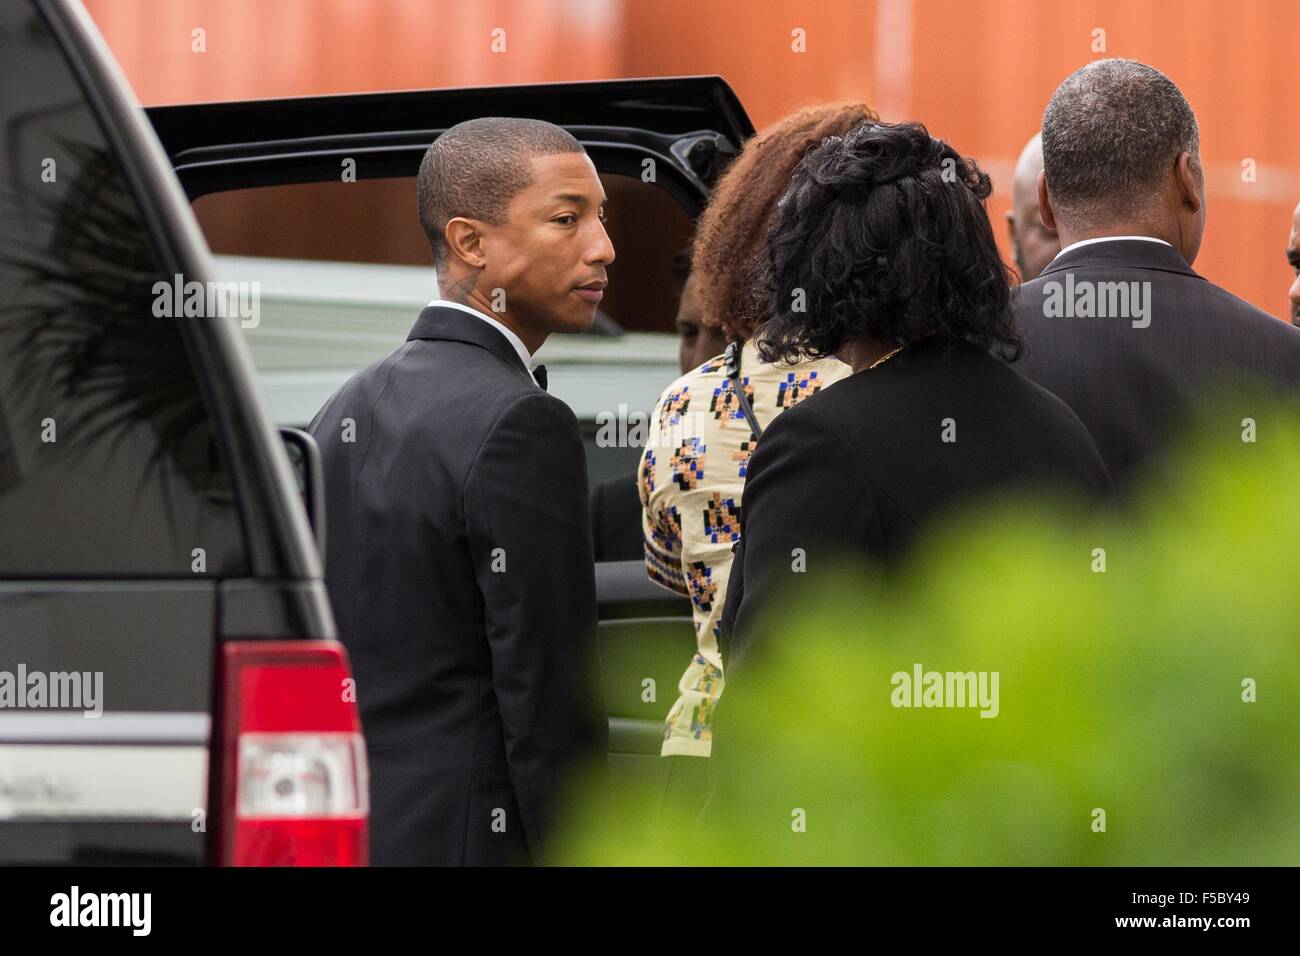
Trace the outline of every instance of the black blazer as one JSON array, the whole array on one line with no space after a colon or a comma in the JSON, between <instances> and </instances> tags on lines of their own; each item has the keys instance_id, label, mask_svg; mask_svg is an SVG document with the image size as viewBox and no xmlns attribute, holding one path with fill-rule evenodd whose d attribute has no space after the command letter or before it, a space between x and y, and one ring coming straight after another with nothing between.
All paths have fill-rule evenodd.
<instances>
[{"instance_id":1,"label":"black blazer","mask_svg":"<svg viewBox=\"0 0 1300 956\"><path fill-rule=\"evenodd\" d=\"M1027 348L1015 368L1068 403L1091 432L1118 488L1124 489L1142 465L1153 461L1168 447L1179 425L1186 421L1196 402L1211 393L1215 385L1243 375L1261 378L1261 383L1293 393L1300 389L1300 330L1263 312L1197 275L1171 246L1140 240L1113 240L1070 249L1049 265L1040 277L1015 289L1012 307ZM1150 325L1139 327L1147 319L1048 317L1043 307L1055 284L1063 294L1069 276L1077 291L1079 282L1150 282ZM1231 420L1224 423L1224 434L1239 444L1242 414L1233 408Z\"/></svg>"},{"instance_id":2,"label":"black blazer","mask_svg":"<svg viewBox=\"0 0 1300 956\"><path fill-rule=\"evenodd\" d=\"M590 511L596 562L612 561L643 560L645 555L642 522L642 509L635 473L607 480L597 485L592 491Z\"/></svg>"},{"instance_id":3,"label":"black blazer","mask_svg":"<svg viewBox=\"0 0 1300 956\"><path fill-rule=\"evenodd\" d=\"M778 591L808 588L839 561L887 568L895 565L946 509L981 495L1036 483L1085 499L1104 496L1110 488L1106 469L1087 430L1064 403L975 346L932 339L911 345L880 366L843 379L778 416L763 435L751 459L742 504L742 533L729 580L723 620L723 660L729 674L752 642L756 617ZM803 570L797 574L795 549L802 549Z\"/></svg>"},{"instance_id":4,"label":"black blazer","mask_svg":"<svg viewBox=\"0 0 1300 956\"><path fill-rule=\"evenodd\" d=\"M586 752L603 753L605 730L593 692L596 610L584 456L575 416L563 402L539 388L505 337L486 323L444 306L422 310L406 344L348 380L309 426L323 453L327 507L326 578L341 637L351 657L369 759L371 858L375 864L496 864L533 860L541 847L550 803L573 760Z\"/></svg>"}]
</instances>

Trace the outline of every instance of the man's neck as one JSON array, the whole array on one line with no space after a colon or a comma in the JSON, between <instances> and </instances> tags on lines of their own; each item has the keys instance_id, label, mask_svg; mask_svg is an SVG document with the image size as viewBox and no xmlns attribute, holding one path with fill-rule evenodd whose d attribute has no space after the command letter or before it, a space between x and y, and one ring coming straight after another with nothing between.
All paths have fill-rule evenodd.
<instances>
[{"instance_id":1,"label":"man's neck","mask_svg":"<svg viewBox=\"0 0 1300 956\"><path fill-rule=\"evenodd\" d=\"M508 311L497 311L492 308L490 297L483 295L472 277L468 282L440 284L439 291L442 298L466 306L494 320L512 331L524 344L530 354L534 356L546 340L548 334L535 332L524 327L511 316Z\"/></svg>"},{"instance_id":2,"label":"man's neck","mask_svg":"<svg viewBox=\"0 0 1300 956\"><path fill-rule=\"evenodd\" d=\"M1162 240L1177 249L1176 236L1173 231L1163 224L1141 223L1136 222L1115 224L1077 229L1072 229L1058 222L1058 234L1062 249L1085 240L1129 236L1140 236Z\"/></svg>"}]
</instances>

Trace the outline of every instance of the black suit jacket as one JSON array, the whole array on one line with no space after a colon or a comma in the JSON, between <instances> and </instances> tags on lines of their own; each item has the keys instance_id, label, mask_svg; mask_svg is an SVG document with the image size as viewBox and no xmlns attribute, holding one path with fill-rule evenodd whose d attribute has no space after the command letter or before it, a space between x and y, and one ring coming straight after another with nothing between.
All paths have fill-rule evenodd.
<instances>
[{"instance_id":1,"label":"black suit jacket","mask_svg":"<svg viewBox=\"0 0 1300 956\"><path fill-rule=\"evenodd\" d=\"M932 339L913 344L883 364L841 380L778 416L764 433L750 461L742 505L742 532L729 580L723 620L723 660L729 676L754 641L756 618L778 592L808 589L843 562L856 567L889 568L896 565L947 508L996 491L1011 493L1035 484L1087 500L1105 496L1111 485L1095 444L1076 415L1058 399L975 346ZM802 551L803 571L795 574L795 548ZM789 622L790 639L797 639L796 622Z\"/></svg>"},{"instance_id":2,"label":"black suit jacket","mask_svg":"<svg viewBox=\"0 0 1300 956\"><path fill-rule=\"evenodd\" d=\"M1015 367L1024 375L1053 392L1073 408L1094 437L1118 488L1126 486L1140 467L1159 458L1202 399L1220 385L1231 387L1244 376L1292 393L1300 389L1300 330L1272 317L1195 274L1176 250L1166 244L1137 240L1113 240L1070 249L1050 264L1040 277L1015 289L1012 306L1027 348ZM1119 317L1048 317L1044 311L1048 297L1067 288L1085 282L1150 282L1150 320ZM1224 433L1239 443L1241 414L1235 409Z\"/></svg>"},{"instance_id":3,"label":"black suit jacket","mask_svg":"<svg viewBox=\"0 0 1300 956\"><path fill-rule=\"evenodd\" d=\"M577 757L603 750L603 725L593 694L595 598L584 457L575 416L564 403L539 388L505 337L486 323L453 309L434 307L422 311L406 344L353 377L329 400L309 427L323 454L327 505L326 577L342 640L351 657L369 759L371 857L375 864L494 864L534 860L543 842L550 801Z\"/></svg>"},{"instance_id":4,"label":"black suit jacket","mask_svg":"<svg viewBox=\"0 0 1300 956\"><path fill-rule=\"evenodd\" d=\"M642 509L635 473L607 480L597 485L592 491L590 511L596 562L613 561L642 560L645 554L642 524Z\"/></svg>"}]
</instances>

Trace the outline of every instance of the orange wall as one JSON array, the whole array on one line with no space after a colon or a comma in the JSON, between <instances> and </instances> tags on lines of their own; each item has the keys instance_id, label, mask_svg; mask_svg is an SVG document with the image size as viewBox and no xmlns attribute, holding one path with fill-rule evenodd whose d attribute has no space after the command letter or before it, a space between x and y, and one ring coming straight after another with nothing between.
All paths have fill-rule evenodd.
<instances>
[{"instance_id":1,"label":"orange wall","mask_svg":"<svg viewBox=\"0 0 1300 956\"><path fill-rule=\"evenodd\" d=\"M1300 197L1300 133L1290 96L1300 5L1289 0L859 0L450 0L87 0L87 5L145 104L388 89L716 72L730 80L759 126L801 103L841 97L864 98L889 119L916 118L986 165L998 186L990 208L1000 240L1011 167L1057 82L1097 55L1133 56L1165 70L1183 89L1200 119L1209 190L1209 223L1197 270L1275 315L1283 316L1290 274L1282 254L1292 209ZM207 53L192 53L190 30L206 29ZM1241 162L1249 157L1257 163L1257 182L1241 182ZM506 52L490 49L492 28L505 28ZM1092 52L1093 29L1106 30L1106 54ZM791 50L794 29L806 31L806 53Z\"/></svg>"},{"instance_id":2,"label":"orange wall","mask_svg":"<svg viewBox=\"0 0 1300 956\"><path fill-rule=\"evenodd\" d=\"M618 34L619 5L579 0L83 0L144 104L273 97L565 79L591 79L619 75L619 49L609 38ZM206 53L192 52L191 33L197 27L206 32ZM505 28L505 52L492 52L492 29Z\"/></svg>"}]
</instances>

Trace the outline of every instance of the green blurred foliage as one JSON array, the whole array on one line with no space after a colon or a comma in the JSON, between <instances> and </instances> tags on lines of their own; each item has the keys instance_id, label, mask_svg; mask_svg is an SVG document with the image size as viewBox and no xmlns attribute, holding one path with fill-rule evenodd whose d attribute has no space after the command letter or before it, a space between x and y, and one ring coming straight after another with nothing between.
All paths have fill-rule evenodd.
<instances>
[{"instance_id":1,"label":"green blurred foliage","mask_svg":"<svg viewBox=\"0 0 1300 956\"><path fill-rule=\"evenodd\" d=\"M576 810L556 862L606 865L1294 865L1300 862L1300 588L1300 412L1238 400L1221 402L1175 465L1120 517L1025 501L989 503L943 525L884 596L867 604L852 577L798 598L769 621L762 652L730 674L718 713L708 806L658 804L661 795L645 791L639 812L600 818ZM894 708L890 676L919 662L928 670L1000 672L1000 714L989 720L974 709ZM1249 415L1258 423L1255 443L1241 441L1241 420ZM1245 678L1257 682L1257 702L1242 701ZM1094 573L1094 548L1105 548L1106 572ZM1094 832L1094 807L1105 810L1105 832ZM798 809L807 816L804 833L792 827Z\"/></svg>"}]
</instances>

